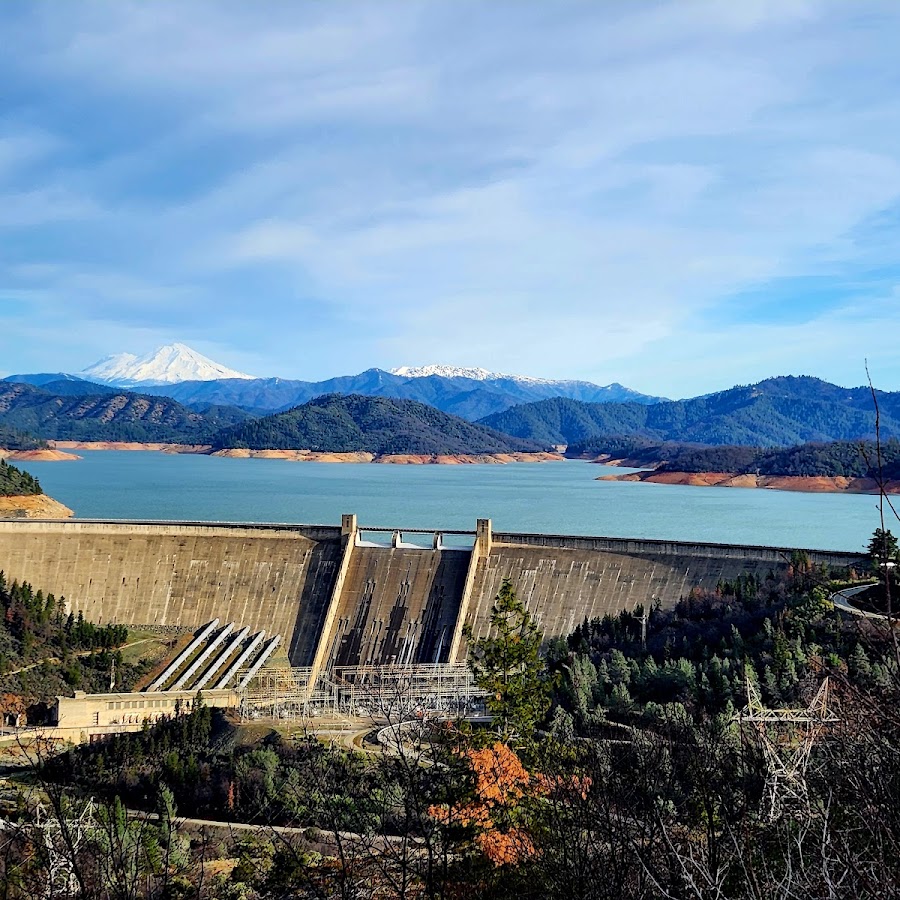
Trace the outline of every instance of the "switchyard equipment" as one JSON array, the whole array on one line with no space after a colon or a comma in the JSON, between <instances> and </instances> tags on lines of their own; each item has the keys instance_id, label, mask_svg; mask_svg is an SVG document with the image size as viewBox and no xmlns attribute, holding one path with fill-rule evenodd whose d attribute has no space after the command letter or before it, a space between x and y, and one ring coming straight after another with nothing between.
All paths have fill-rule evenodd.
<instances>
[{"instance_id":1,"label":"switchyard equipment","mask_svg":"<svg viewBox=\"0 0 900 900\"><path fill-rule=\"evenodd\" d=\"M167 694L206 690L219 691L230 687L238 698L242 715L255 718L304 719L326 713L338 716L369 716L392 719L415 716L446 717L479 715L484 709L484 692L477 687L467 666L462 664L430 663L331 667L317 672L314 668L267 664L280 644L280 635L275 635L266 640L264 631L252 635L247 627L239 629L233 622L220 628L217 619L199 630L187 645L152 683L147 691Z\"/></svg>"},{"instance_id":2,"label":"switchyard equipment","mask_svg":"<svg viewBox=\"0 0 900 900\"><path fill-rule=\"evenodd\" d=\"M394 719L409 717L455 718L483 714L485 693L475 683L471 673L465 665L423 664L400 667L390 666L343 667L315 675L311 667L262 667L251 676L240 691L242 716L281 719L308 719L325 714Z\"/></svg>"}]
</instances>

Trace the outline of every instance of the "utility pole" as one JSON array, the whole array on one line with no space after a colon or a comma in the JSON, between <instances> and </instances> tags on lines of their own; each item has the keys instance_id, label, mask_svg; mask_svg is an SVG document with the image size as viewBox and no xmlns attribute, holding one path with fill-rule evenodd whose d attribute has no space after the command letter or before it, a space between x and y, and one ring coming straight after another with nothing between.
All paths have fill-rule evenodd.
<instances>
[{"instance_id":1,"label":"utility pole","mask_svg":"<svg viewBox=\"0 0 900 900\"><path fill-rule=\"evenodd\" d=\"M641 626L641 642L642 650L646 651L647 626L649 615L649 609L644 609L640 618ZM655 601L657 599L654 595L651 599Z\"/></svg>"}]
</instances>

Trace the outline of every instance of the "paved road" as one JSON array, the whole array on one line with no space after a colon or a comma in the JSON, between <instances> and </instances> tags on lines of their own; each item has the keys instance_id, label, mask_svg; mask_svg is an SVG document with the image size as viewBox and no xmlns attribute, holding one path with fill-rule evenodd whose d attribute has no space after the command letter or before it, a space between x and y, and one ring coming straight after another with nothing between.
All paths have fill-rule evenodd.
<instances>
[{"instance_id":1,"label":"paved road","mask_svg":"<svg viewBox=\"0 0 900 900\"><path fill-rule=\"evenodd\" d=\"M33 669L47 663L59 663L62 661L59 657L51 656L39 660L18 669L4 673L4 677L19 674ZM122 645L121 647L114 649L124 650L130 647L149 642L159 642L163 639L156 637L146 638ZM104 648L94 648L73 652L70 656L77 657L83 657L104 652Z\"/></svg>"},{"instance_id":2,"label":"paved road","mask_svg":"<svg viewBox=\"0 0 900 900\"><path fill-rule=\"evenodd\" d=\"M387 835L372 835L341 831L336 832L312 827L295 827L220 821L183 817L175 817L172 823L178 827L185 825L202 828L217 828L242 832L259 832L289 836L302 837L309 841L317 843L332 844L339 840L346 842L363 842L374 847L407 842L414 845L425 843L421 838ZM128 809L128 815L133 818L151 821L158 821L159 815L138 810Z\"/></svg>"},{"instance_id":3,"label":"paved road","mask_svg":"<svg viewBox=\"0 0 900 900\"><path fill-rule=\"evenodd\" d=\"M860 617L883 621L887 621L889 617L885 615L862 610L852 605L848 602L849 598L866 590L873 585L870 583L863 585L845 589L832 595L831 599L835 607L841 611L850 614Z\"/></svg>"}]
</instances>

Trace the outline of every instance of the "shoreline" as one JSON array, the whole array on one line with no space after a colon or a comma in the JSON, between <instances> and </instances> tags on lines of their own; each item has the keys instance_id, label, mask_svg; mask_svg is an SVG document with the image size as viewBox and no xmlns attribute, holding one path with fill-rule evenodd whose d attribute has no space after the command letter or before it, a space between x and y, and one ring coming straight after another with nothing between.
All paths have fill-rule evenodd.
<instances>
[{"instance_id":1,"label":"shoreline","mask_svg":"<svg viewBox=\"0 0 900 900\"><path fill-rule=\"evenodd\" d=\"M294 462L361 463L399 465L439 465L506 464L524 462L546 462L565 461L561 454L551 452L472 454L388 454L376 455L366 451L341 452L312 451L304 449L261 449L233 448L214 451L210 445L190 445L167 443L64 441L48 441L53 452L75 450L98 451L108 450L161 452L166 453L204 455L225 458L250 459L278 459ZM80 458L67 454L65 458Z\"/></svg>"},{"instance_id":2,"label":"shoreline","mask_svg":"<svg viewBox=\"0 0 900 900\"><path fill-rule=\"evenodd\" d=\"M4 448L0 448L0 459L15 461L22 461L26 462L31 461L70 461L82 459L82 457L75 454L56 449L10 450Z\"/></svg>"},{"instance_id":3,"label":"shoreline","mask_svg":"<svg viewBox=\"0 0 900 900\"><path fill-rule=\"evenodd\" d=\"M690 472L674 471L660 472L652 470L641 472L600 476L594 480L603 481L634 482L702 487L723 487L790 491L809 493L836 493L879 494L879 485L875 479L838 476L789 476L740 474L724 472ZM887 494L900 494L900 480L885 482L884 489Z\"/></svg>"},{"instance_id":4,"label":"shoreline","mask_svg":"<svg viewBox=\"0 0 900 900\"><path fill-rule=\"evenodd\" d=\"M75 515L73 510L46 494L34 494L30 495L20 495L0 496L0 520L7 519L57 519L70 518Z\"/></svg>"},{"instance_id":5,"label":"shoreline","mask_svg":"<svg viewBox=\"0 0 900 900\"><path fill-rule=\"evenodd\" d=\"M582 459L591 463L612 467L634 468L648 470L654 470L666 462L660 459L648 461L626 456L622 457L614 456L610 454L601 454L597 456L586 455L569 458Z\"/></svg>"}]
</instances>

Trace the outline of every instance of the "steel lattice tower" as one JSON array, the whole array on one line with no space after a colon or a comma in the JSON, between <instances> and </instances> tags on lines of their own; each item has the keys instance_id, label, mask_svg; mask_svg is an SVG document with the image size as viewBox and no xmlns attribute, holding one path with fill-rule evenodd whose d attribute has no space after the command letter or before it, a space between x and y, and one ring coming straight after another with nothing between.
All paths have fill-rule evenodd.
<instances>
[{"instance_id":1,"label":"steel lattice tower","mask_svg":"<svg viewBox=\"0 0 900 900\"><path fill-rule=\"evenodd\" d=\"M762 808L770 821L780 818L788 809L798 815L804 814L809 807L806 773L813 746L824 729L838 721L838 717L829 706L830 684L826 676L807 708L794 709L767 709L763 706L758 687L748 678L746 682L747 706L735 717L741 726L751 725L757 736L766 764L766 782Z\"/></svg>"}]
</instances>

